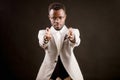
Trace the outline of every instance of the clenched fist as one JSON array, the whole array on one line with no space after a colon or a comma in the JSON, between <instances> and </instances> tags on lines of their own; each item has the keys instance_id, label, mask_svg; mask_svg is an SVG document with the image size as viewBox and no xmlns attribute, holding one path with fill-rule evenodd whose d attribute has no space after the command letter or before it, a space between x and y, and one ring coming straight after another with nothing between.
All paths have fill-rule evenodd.
<instances>
[{"instance_id":1,"label":"clenched fist","mask_svg":"<svg viewBox=\"0 0 120 80\"><path fill-rule=\"evenodd\" d=\"M47 43L49 43L47 42L51 39L51 35L50 30L47 26L44 37L44 42Z\"/></svg>"},{"instance_id":2,"label":"clenched fist","mask_svg":"<svg viewBox=\"0 0 120 80\"><path fill-rule=\"evenodd\" d=\"M69 40L74 43L75 41L75 37L73 31L73 29L71 28L68 29L68 34L67 35Z\"/></svg>"}]
</instances>

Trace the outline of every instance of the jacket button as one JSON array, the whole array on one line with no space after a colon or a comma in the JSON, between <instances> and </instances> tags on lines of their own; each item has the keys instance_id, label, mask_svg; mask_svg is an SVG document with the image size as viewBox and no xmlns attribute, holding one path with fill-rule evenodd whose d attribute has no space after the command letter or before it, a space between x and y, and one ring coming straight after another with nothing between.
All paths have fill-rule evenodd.
<instances>
[{"instance_id":1,"label":"jacket button","mask_svg":"<svg viewBox=\"0 0 120 80\"><path fill-rule=\"evenodd\" d=\"M55 63L57 63L57 60L55 60Z\"/></svg>"}]
</instances>

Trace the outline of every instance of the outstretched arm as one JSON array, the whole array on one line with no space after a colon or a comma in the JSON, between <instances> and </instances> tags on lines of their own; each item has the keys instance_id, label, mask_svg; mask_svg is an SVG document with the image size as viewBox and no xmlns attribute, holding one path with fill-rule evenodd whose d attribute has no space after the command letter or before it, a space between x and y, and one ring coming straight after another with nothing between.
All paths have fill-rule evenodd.
<instances>
[{"instance_id":1,"label":"outstretched arm","mask_svg":"<svg viewBox=\"0 0 120 80\"><path fill-rule=\"evenodd\" d=\"M45 29L47 30L40 30L38 35L39 43L42 48L46 49L51 38L51 36L50 29L48 28Z\"/></svg>"},{"instance_id":2,"label":"outstretched arm","mask_svg":"<svg viewBox=\"0 0 120 80\"><path fill-rule=\"evenodd\" d=\"M80 43L80 34L78 29L69 28L68 32L67 36L68 34L68 38L70 42L70 45L74 47L79 45Z\"/></svg>"}]
</instances>

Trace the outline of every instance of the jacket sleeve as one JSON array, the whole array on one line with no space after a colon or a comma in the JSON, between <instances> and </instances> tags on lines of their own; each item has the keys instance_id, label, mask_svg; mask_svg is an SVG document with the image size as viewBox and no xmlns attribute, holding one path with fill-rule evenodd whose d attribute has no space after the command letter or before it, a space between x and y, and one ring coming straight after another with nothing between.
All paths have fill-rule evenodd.
<instances>
[{"instance_id":1,"label":"jacket sleeve","mask_svg":"<svg viewBox=\"0 0 120 80\"><path fill-rule=\"evenodd\" d=\"M49 43L49 41L46 45L44 42L44 40L45 30L40 30L38 34L39 45L43 48L46 49Z\"/></svg>"},{"instance_id":2,"label":"jacket sleeve","mask_svg":"<svg viewBox=\"0 0 120 80\"><path fill-rule=\"evenodd\" d=\"M78 29L74 29L73 32L73 33L75 37L75 43L74 43L70 41L69 41L71 46L74 47L78 46L80 43L81 42L80 37L80 33Z\"/></svg>"}]
</instances>

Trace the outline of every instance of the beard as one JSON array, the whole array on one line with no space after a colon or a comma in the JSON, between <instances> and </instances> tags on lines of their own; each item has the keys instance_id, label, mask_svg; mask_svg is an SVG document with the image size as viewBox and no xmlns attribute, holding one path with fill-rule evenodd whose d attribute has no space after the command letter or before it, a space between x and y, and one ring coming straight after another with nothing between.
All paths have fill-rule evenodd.
<instances>
[{"instance_id":1,"label":"beard","mask_svg":"<svg viewBox=\"0 0 120 80\"><path fill-rule=\"evenodd\" d=\"M58 25L53 25L54 29L58 31L62 29L63 27L63 25L57 24Z\"/></svg>"}]
</instances>

